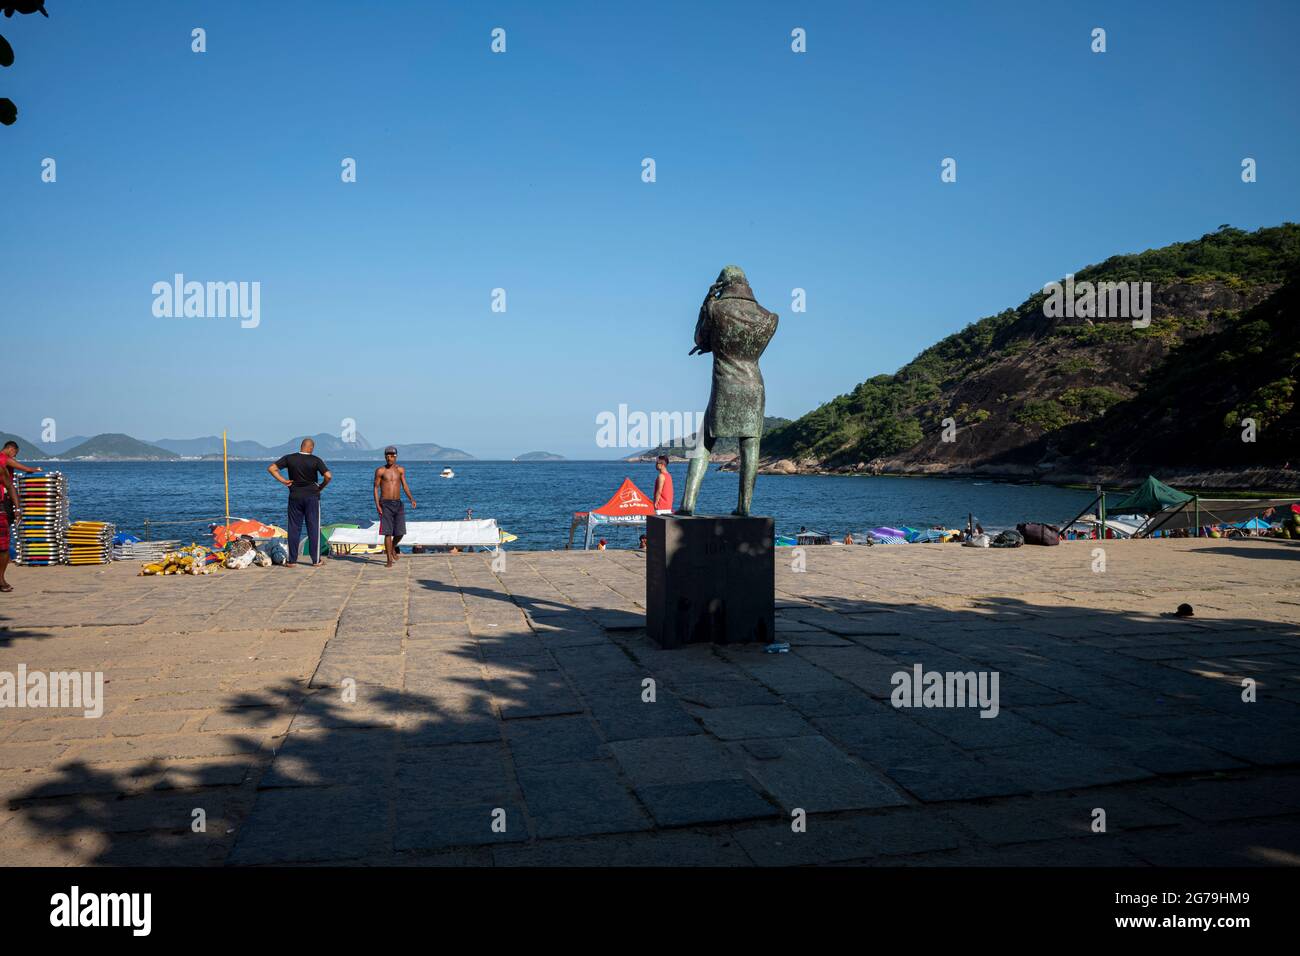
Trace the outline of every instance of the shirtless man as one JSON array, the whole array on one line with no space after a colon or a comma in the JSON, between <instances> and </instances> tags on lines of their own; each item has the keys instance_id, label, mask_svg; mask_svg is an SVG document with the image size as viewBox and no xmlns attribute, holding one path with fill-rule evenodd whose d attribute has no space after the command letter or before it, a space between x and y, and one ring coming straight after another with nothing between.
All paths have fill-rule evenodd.
<instances>
[{"instance_id":1,"label":"shirtless man","mask_svg":"<svg viewBox=\"0 0 1300 956\"><path fill-rule=\"evenodd\" d=\"M42 468L24 465L16 460L19 449L16 441L11 440L6 442L0 450L0 463L8 469L11 475L17 470L27 473L42 473Z\"/></svg>"},{"instance_id":2,"label":"shirtless man","mask_svg":"<svg viewBox=\"0 0 1300 956\"><path fill-rule=\"evenodd\" d=\"M406 482L405 468L396 464L397 450L393 445L385 449L385 465L376 469L373 488L375 504L380 517L381 532L384 536L385 551L387 558L387 567L392 567L398 557L397 548L405 532L404 506L400 495L404 491L413 509L418 507Z\"/></svg>"},{"instance_id":3,"label":"shirtless man","mask_svg":"<svg viewBox=\"0 0 1300 956\"><path fill-rule=\"evenodd\" d=\"M0 493L3 502L0 506L0 592L11 592L14 588L4 580L9 561L11 524L22 517L21 505L14 482L7 467L0 466L0 483L3 487L3 493Z\"/></svg>"}]
</instances>

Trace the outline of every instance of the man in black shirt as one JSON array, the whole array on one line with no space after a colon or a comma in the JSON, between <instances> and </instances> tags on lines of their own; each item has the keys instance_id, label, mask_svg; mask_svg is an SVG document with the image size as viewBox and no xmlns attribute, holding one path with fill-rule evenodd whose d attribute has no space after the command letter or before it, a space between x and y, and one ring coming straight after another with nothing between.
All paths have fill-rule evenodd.
<instances>
[{"instance_id":1,"label":"man in black shirt","mask_svg":"<svg viewBox=\"0 0 1300 956\"><path fill-rule=\"evenodd\" d=\"M324 461L313 454L314 441L307 437L301 443L299 452L285 455L268 467L268 472L280 483L290 488L288 512L289 559L285 565L297 564L302 526L305 520L307 526L308 542L313 567L320 566L320 493L333 478ZM287 469L289 477L283 477L280 469ZM317 483L318 474L324 480Z\"/></svg>"}]
</instances>

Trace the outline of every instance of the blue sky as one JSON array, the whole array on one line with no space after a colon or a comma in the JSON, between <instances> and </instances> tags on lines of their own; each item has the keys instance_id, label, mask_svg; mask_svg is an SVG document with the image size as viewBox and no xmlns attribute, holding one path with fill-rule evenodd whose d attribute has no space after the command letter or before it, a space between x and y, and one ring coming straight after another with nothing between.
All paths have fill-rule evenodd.
<instances>
[{"instance_id":1,"label":"blue sky","mask_svg":"<svg viewBox=\"0 0 1300 956\"><path fill-rule=\"evenodd\" d=\"M275 443L352 419L370 442L434 441L493 458L541 448L574 457L616 457L595 444L597 414L605 410L694 411L707 402L709 360L687 357L700 298L724 263L743 265L761 302L783 318L763 363L769 414L795 417L874 374L892 371L942 336L1021 301L1047 281L1109 256L1200 236L1226 222L1247 229L1300 218L1296 3L926 3L611 3L47 2L50 15L0 19L18 61L0 72L0 93L19 104L19 122L0 129L0 307L8 355L0 428L36 439L47 416L63 435L121 431L146 439L220 433ZM151 286L179 272L194 280L261 282L261 325L250 330L227 318L155 318ZM958 160L957 183L940 183L942 158ZM1258 183L1241 183L1240 161L1257 159ZM340 182L342 158L356 158L358 182ZM207 53L191 52L191 28L207 30ZM1107 53L1092 54L1090 32L1107 29ZM489 51L494 27L506 29L507 53ZM791 313L793 288L807 289L807 312ZM790 51L793 28L807 30L807 53ZM57 160L57 183L40 181L43 158ZM641 182L642 158L655 158L657 182ZM506 289L507 312L491 312L491 291Z\"/></svg>"}]
</instances>

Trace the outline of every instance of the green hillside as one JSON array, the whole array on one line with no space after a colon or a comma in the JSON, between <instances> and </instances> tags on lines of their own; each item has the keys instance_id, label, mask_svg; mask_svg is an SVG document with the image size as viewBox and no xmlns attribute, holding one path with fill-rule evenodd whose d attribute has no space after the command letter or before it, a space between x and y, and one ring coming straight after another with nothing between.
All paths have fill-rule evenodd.
<instances>
[{"instance_id":1,"label":"green hillside","mask_svg":"<svg viewBox=\"0 0 1300 956\"><path fill-rule=\"evenodd\" d=\"M1219 331L1181 341L1155 366L1132 398L1105 409L1105 414L1065 426L1026 449L1029 458L1051 453L1080 462L1092 458L1105 458L1149 470L1156 466L1186 468L1201 466L1269 469L1293 463L1300 470L1300 413L1296 406L1297 370L1300 366L1300 275L1300 271L1256 307L1231 317ZM1252 436L1246 420L1254 422Z\"/></svg>"},{"instance_id":2,"label":"green hillside","mask_svg":"<svg viewBox=\"0 0 1300 956\"><path fill-rule=\"evenodd\" d=\"M1193 392L1231 378L1231 400L1281 408L1291 376L1270 363L1251 359L1275 349L1268 343L1283 331L1290 299L1278 300L1283 312L1263 320L1256 311L1300 264L1300 225L1289 223L1248 233L1226 226L1201 238L1131 255L1119 255L1077 271L1074 281L1151 281L1153 304L1151 326L1135 329L1127 319L1050 318L1044 314L1045 293L1038 291L1019 306L977 321L930 347L893 375L877 375L766 437L764 458L790 458L817 469L850 469L867 462L886 472L937 473L971 471L1044 474L1051 470L1089 470L1085 456L1105 446L1165 447L1125 432L1149 420L1123 408L1143 394L1168 401L1176 380ZM1233 445L1219 448L1233 453L1215 466L1236 467L1265 451L1259 446L1243 457ZM1113 422L1117 430L1103 440L1089 422ZM945 418L956 424L957 439L942 442ZM1153 456L1142 453L1131 458L1132 468L1149 465ZM1233 407L1215 406L1214 416L1220 423ZM1200 441L1186 440L1192 450L1208 451Z\"/></svg>"},{"instance_id":3,"label":"green hillside","mask_svg":"<svg viewBox=\"0 0 1300 956\"><path fill-rule=\"evenodd\" d=\"M128 460L170 460L178 457L175 453L120 433L106 433L94 437L62 454L60 458L67 459L86 458Z\"/></svg>"}]
</instances>

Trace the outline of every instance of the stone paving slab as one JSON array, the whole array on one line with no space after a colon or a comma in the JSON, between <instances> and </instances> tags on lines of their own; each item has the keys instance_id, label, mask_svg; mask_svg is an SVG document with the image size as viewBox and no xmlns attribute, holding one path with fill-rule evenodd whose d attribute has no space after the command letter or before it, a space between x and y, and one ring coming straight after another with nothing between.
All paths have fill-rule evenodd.
<instances>
[{"instance_id":1,"label":"stone paving slab","mask_svg":"<svg viewBox=\"0 0 1300 956\"><path fill-rule=\"evenodd\" d=\"M751 645L660 650L644 636L644 557L636 552L514 552L500 575L483 554L410 557L391 570L359 559L330 559L323 568L251 569L195 578L137 578L132 567L10 569L15 591L0 600L0 670L102 672L103 715L87 718L80 706L0 708L0 865L808 865L1300 865L1300 546L1286 542L1107 542L1108 572L1093 574L1090 543L994 552L938 546L805 549L805 573L777 553L778 628L792 651L772 656ZM916 666L942 674L998 674L998 716L981 718L979 707L895 707L894 691ZM1189 621L1168 614L1184 600L1197 609ZM196 808L206 813L206 831L190 827ZM1093 828L1097 808L1106 812L1105 832Z\"/></svg>"}]
</instances>

